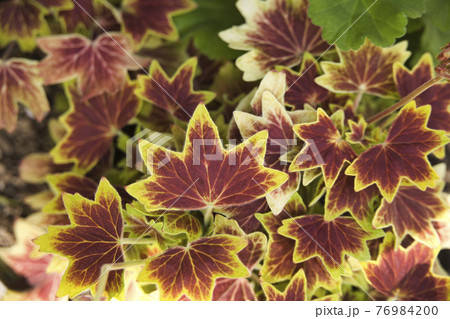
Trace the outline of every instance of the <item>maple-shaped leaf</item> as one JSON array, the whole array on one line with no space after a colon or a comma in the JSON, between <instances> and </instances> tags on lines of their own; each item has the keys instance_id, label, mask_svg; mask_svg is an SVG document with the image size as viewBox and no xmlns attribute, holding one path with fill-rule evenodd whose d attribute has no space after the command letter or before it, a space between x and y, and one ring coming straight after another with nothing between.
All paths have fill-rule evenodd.
<instances>
[{"instance_id":1,"label":"maple-shaped leaf","mask_svg":"<svg viewBox=\"0 0 450 319\"><path fill-rule=\"evenodd\" d=\"M0 2L0 48L12 41L17 41L22 51L31 51L35 46L35 37L39 34L49 33L49 28L44 16L45 14L45 9L37 3L33 1L20 1L10 0Z\"/></svg>"},{"instance_id":2,"label":"maple-shaped leaf","mask_svg":"<svg viewBox=\"0 0 450 319\"><path fill-rule=\"evenodd\" d=\"M250 233L259 229L261 225L255 215L257 213L264 213L270 210L265 197L263 197L246 204L224 207L216 210L229 218L236 220L239 225L246 233Z\"/></svg>"},{"instance_id":3,"label":"maple-shaped leaf","mask_svg":"<svg viewBox=\"0 0 450 319\"><path fill-rule=\"evenodd\" d=\"M288 89L285 93L286 104L293 107L293 109L298 110L302 109L305 103L315 107L326 100L329 94L327 90L315 83L315 79L321 74L320 68L314 57L310 53L305 53L301 64L300 71L296 72L286 67L276 68L286 74L286 85Z\"/></svg>"},{"instance_id":4,"label":"maple-shaped leaf","mask_svg":"<svg viewBox=\"0 0 450 319\"><path fill-rule=\"evenodd\" d=\"M291 278L298 269L303 269L308 279L307 286L308 297L312 295L318 287L324 287L330 291L340 285L339 281L332 278L317 256L301 263L294 263L293 256L295 245L295 240L282 235L277 231L283 224L283 220L288 220L292 218L306 214L306 208L300 196L296 193L286 205L283 212L276 216L272 213L260 214L256 215L263 225L269 235L268 249L264 258L263 265L260 272L262 281L270 283L279 282Z\"/></svg>"},{"instance_id":5,"label":"maple-shaped leaf","mask_svg":"<svg viewBox=\"0 0 450 319\"><path fill-rule=\"evenodd\" d=\"M262 258L265 252L266 248L266 237L263 233L259 232L254 232L250 234L246 234L239 226L235 220L228 219L220 215L216 215L214 223L215 227L214 230L214 234L218 235L222 234L226 234L241 237L247 240L248 242L247 246L237 254L242 263L251 271L252 271Z\"/></svg>"},{"instance_id":6,"label":"maple-shaped leaf","mask_svg":"<svg viewBox=\"0 0 450 319\"><path fill-rule=\"evenodd\" d=\"M404 63L411 54L406 50L407 46L407 42L401 42L389 48L383 48L374 45L367 39L363 46L357 50L344 51L338 50L340 62L323 62L320 64L325 74L315 79L317 83L333 92L340 93L364 93L376 95L383 97L396 97L396 90L393 77L393 65L395 62Z\"/></svg>"},{"instance_id":7,"label":"maple-shaped leaf","mask_svg":"<svg viewBox=\"0 0 450 319\"><path fill-rule=\"evenodd\" d=\"M279 290L269 283L264 282L261 284L265 295L266 295L267 301L306 301L306 280L304 271L301 268L292 278L289 283L285 288L283 292L279 291Z\"/></svg>"},{"instance_id":8,"label":"maple-shaped leaf","mask_svg":"<svg viewBox=\"0 0 450 319\"><path fill-rule=\"evenodd\" d=\"M264 196L285 182L288 178L287 174L263 166L264 155L266 147L267 131L260 132L230 150L225 150L222 146L217 128L204 105L199 105L189 122L183 152L175 152L145 141L140 144L141 154L152 176L126 187L127 191L144 205L148 211L163 209L176 210L197 210L209 207L218 208L248 203Z\"/></svg>"},{"instance_id":9,"label":"maple-shaped leaf","mask_svg":"<svg viewBox=\"0 0 450 319\"><path fill-rule=\"evenodd\" d=\"M63 198L65 206L72 224L68 226L48 226L48 233L41 236L33 241L40 246L41 251L58 254L69 259L69 265L63 277L58 292L58 296L66 296L73 297L87 289L95 290L96 284L101 275L101 269L103 265L124 261L122 247L120 243L123 231L123 225L121 199L117 192L106 179L102 178L97 190L95 201L88 200L78 194L74 195L65 194ZM109 271L105 292L108 299L122 294L124 285L123 276L123 270Z\"/></svg>"},{"instance_id":10,"label":"maple-shaped leaf","mask_svg":"<svg viewBox=\"0 0 450 319\"><path fill-rule=\"evenodd\" d=\"M431 105L431 113L427 125L431 129L443 130L450 134L450 83L446 82L440 83L434 85L416 97L414 99L418 106L427 105ZM397 89L401 97L403 97L412 92L422 84L434 78L434 67L431 55L427 53L421 57L421 58L411 71L401 64L397 63L394 66L394 78Z\"/></svg>"},{"instance_id":11,"label":"maple-shaped leaf","mask_svg":"<svg viewBox=\"0 0 450 319\"><path fill-rule=\"evenodd\" d=\"M188 121L200 103L206 104L215 98L215 93L207 91L194 91L193 85L193 81L197 64L197 58L193 57L182 64L170 79L156 60L152 61L149 72L149 76L140 75L138 79L140 85L137 94L142 98L149 101L157 107L162 109L184 121Z\"/></svg>"},{"instance_id":12,"label":"maple-shaped leaf","mask_svg":"<svg viewBox=\"0 0 450 319\"><path fill-rule=\"evenodd\" d=\"M49 104L43 86L43 82L39 75L37 67L37 62L25 59L17 58L6 60L0 60L0 129L4 128L11 133L16 129L19 103L24 104L32 113L37 120L41 121L50 109Z\"/></svg>"},{"instance_id":13,"label":"maple-shaped leaf","mask_svg":"<svg viewBox=\"0 0 450 319\"><path fill-rule=\"evenodd\" d=\"M354 144L359 144L364 147L368 147L369 141L365 134L366 134L366 132L367 124L363 118L361 118L357 123L352 120L348 120L348 125L350 129L350 132L346 133L346 139L349 143Z\"/></svg>"},{"instance_id":14,"label":"maple-shaped leaf","mask_svg":"<svg viewBox=\"0 0 450 319\"><path fill-rule=\"evenodd\" d=\"M135 84L130 83L125 85L122 89L114 93L105 93L96 96L89 99L85 99L78 94L76 86L69 86L67 90L70 103L70 110L63 116L62 120L67 128L67 132L65 136L55 147L51 152L56 163L67 163L71 162L75 163L78 168L84 171L88 171L107 153L111 146L111 143L119 130L127 124L129 120L135 116L139 110L141 103L138 97L134 94Z\"/></svg>"},{"instance_id":15,"label":"maple-shaped leaf","mask_svg":"<svg viewBox=\"0 0 450 319\"><path fill-rule=\"evenodd\" d=\"M65 209L62 194L67 193L73 195L77 193L86 198L94 200L95 194L98 184L90 178L71 172L65 172L67 173L51 174L46 177L47 182L54 195L53 199L49 203L44 206L43 211L49 213L55 214L56 213L64 213Z\"/></svg>"},{"instance_id":16,"label":"maple-shaped leaf","mask_svg":"<svg viewBox=\"0 0 450 319\"><path fill-rule=\"evenodd\" d=\"M235 26L230 29L220 32L219 36L233 49L250 51L237 59L236 64L244 73L244 80L253 81L261 78L276 65L282 65L290 67L300 64L303 53L308 52L314 55L319 55L330 47L321 37L321 28L312 24L307 14L308 0L270 0L266 1L256 0L238 0L236 5L247 23L240 26Z\"/></svg>"},{"instance_id":17,"label":"maple-shaped leaf","mask_svg":"<svg viewBox=\"0 0 450 319\"><path fill-rule=\"evenodd\" d=\"M419 242L415 242L406 249L401 246L395 247L395 238L392 233L388 233L380 249L380 253L376 261L371 261L360 264L369 283L378 291L386 296L392 297L397 300L420 301L428 300L432 301L445 300L450 300L450 277L437 276L431 272L432 266L437 257L438 249L433 249Z\"/></svg>"},{"instance_id":18,"label":"maple-shaped leaf","mask_svg":"<svg viewBox=\"0 0 450 319\"><path fill-rule=\"evenodd\" d=\"M48 153L37 153L32 153L23 158L18 166L21 179L28 183L36 183L36 184L44 182L47 176L56 173L64 172L70 170L72 165L68 164L58 164L54 163L52 156Z\"/></svg>"},{"instance_id":19,"label":"maple-shaped leaf","mask_svg":"<svg viewBox=\"0 0 450 319\"><path fill-rule=\"evenodd\" d=\"M399 242L408 234L415 239L424 243L432 247L436 247L440 244L440 240L436 231L432 223L433 220L442 218L448 208L440 197L440 187L430 188L423 191L414 186L400 186L391 204L384 199L376 212L373 222L373 226L377 228L386 227L392 225Z\"/></svg>"},{"instance_id":20,"label":"maple-shaped leaf","mask_svg":"<svg viewBox=\"0 0 450 319\"><path fill-rule=\"evenodd\" d=\"M218 236L204 237L191 243L186 247L177 247L171 248L154 257L149 258L139 276L138 281L155 283L159 286L160 300L177 300L184 295L193 300L211 300L215 279L219 277L236 278L249 276L249 272L239 259L236 254L244 248L247 244L246 240L235 236L227 235L216 235Z\"/></svg>"},{"instance_id":21,"label":"maple-shaped leaf","mask_svg":"<svg viewBox=\"0 0 450 319\"><path fill-rule=\"evenodd\" d=\"M332 220L346 212L349 211L361 227L368 230L373 229L372 225L372 221L374 214L374 207L372 207L371 203L378 195L378 189L373 185L357 192L354 189L354 177L346 175L342 170L339 176L334 184L327 192L325 200L325 220Z\"/></svg>"},{"instance_id":22,"label":"maple-shaped leaf","mask_svg":"<svg viewBox=\"0 0 450 319\"><path fill-rule=\"evenodd\" d=\"M93 41L80 35L60 35L44 37L37 39L37 43L41 50L48 54L46 58L39 63L40 74L44 78L45 84L55 84L64 82L76 78L84 100L105 92L114 93L120 89L126 84L127 78L127 70L138 70L140 67L131 54L131 45L128 38L123 34L112 34L102 34Z\"/></svg>"},{"instance_id":23,"label":"maple-shaped leaf","mask_svg":"<svg viewBox=\"0 0 450 319\"><path fill-rule=\"evenodd\" d=\"M265 159L266 166L281 171L288 172L289 167L288 163L283 161L282 156L286 154L292 147L295 141L295 135L293 131L293 123L291 118L283 105L280 104L277 99L272 93L265 91L262 96L262 117L248 113L237 111L234 112L234 117L237 125L243 138L249 138L255 134L263 130L268 130L268 143ZM297 172L291 172L287 181L280 187L265 196L269 206L274 214L279 214L291 196L297 191L300 181L300 174Z\"/></svg>"},{"instance_id":24,"label":"maple-shaped leaf","mask_svg":"<svg viewBox=\"0 0 450 319\"><path fill-rule=\"evenodd\" d=\"M424 191L427 187L434 187L438 176L431 166L426 157L434 150L446 144L448 140L445 136L445 132L428 129L426 125L432 108L428 105L416 108L416 103L412 101L402 108L390 128L386 139L383 143L373 146L361 154L357 158L344 172L348 175L355 176L355 191L359 191L373 184L377 185L382 195L388 202L392 202L396 192L403 179L408 180Z\"/></svg>"},{"instance_id":25,"label":"maple-shaped leaf","mask_svg":"<svg viewBox=\"0 0 450 319\"><path fill-rule=\"evenodd\" d=\"M257 297L254 291L254 288L247 278L218 278L215 283L212 299L214 301L258 301Z\"/></svg>"},{"instance_id":26,"label":"maple-shaped leaf","mask_svg":"<svg viewBox=\"0 0 450 319\"><path fill-rule=\"evenodd\" d=\"M123 30L127 33L131 35L136 44L141 45L148 35L154 35L171 41L178 39L178 34L172 19L172 16L186 12L195 8L196 4L190 0L124 0L122 3L122 12Z\"/></svg>"},{"instance_id":27,"label":"maple-shaped leaf","mask_svg":"<svg viewBox=\"0 0 450 319\"><path fill-rule=\"evenodd\" d=\"M115 18L110 7L109 3L99 0L77 0L72 7L58 12L58 16L62 24L64 30L68 32L85 31L89 30L93 26L97 26L97 22L101 27L108 30L110 25L116 23Z\"/></svg>"},{"instance_id":28,"label":"maple-shaped leaf","mask_svg":"<svg viewBox=\"0 0 450 319\"><path fill-rule=\"evenodd\" d=\"M238 256L241 261L247 268L251 272L261 260L266 250L267 238L262 232L256 232L247 234L241 229L236 221L228 219L220 215L216 215L214 222L214 235L225 234L241 237L249 241L246 247L238 253ZM232 301L256 300L256 296L252 285L246 278L219 278L216 282L213 292L213 300Z\"/></svg>"},{"instance_id":29,"label":"maple-shaped leaf","mask_svg":"<svg viewBox=\"0 0 450 319\"><path fill-rule=\"evenodd\" d=\"M346 161L351 161L357 156L348 142L344 140L340 133L328 115L319 107L317 114L317 121L310 124L300 124L294 126L294 131L299 137L305 141L305 146L294 159L290 167L290 171L295 171L315 168L316 167L321 167L323 173L326 186L331 187L338 176L341 169Z\"/></svg>"},{"instance_id":30,"label":"maple-shaped leaf","mask_svg":"<svg viewBox=\"0 0 450 319\"><path fill-rule=\"evenodd\" d=\"M369 232L360 227L354 219L349 217L339 217L331 221L326 221L322 215L311 215L307 216L303 216L292 219L283 220L283 226L277 230L282 235L294 239L296 243L293 256L293 261L297 263L307 260L313 257L318 256L324 264L332 276L336 278L345 273L343 266L345 255L352 256L360 260L366 260L370 258L369 250L366 244L367 240L374 239L382 236L383 232L377 231Z\"/></svg>"}]
</instances>

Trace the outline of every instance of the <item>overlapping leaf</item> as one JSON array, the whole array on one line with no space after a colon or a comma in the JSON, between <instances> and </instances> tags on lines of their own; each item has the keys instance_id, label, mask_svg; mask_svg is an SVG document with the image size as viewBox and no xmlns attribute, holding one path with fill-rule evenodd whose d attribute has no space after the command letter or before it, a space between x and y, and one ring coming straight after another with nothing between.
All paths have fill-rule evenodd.
<instances>
[{"instance_id":1,"label":"overlapping leaf","mask_svg":"<svg viewBox=\"0 0 450 319\"><path fill-rule=\"evenodd\" d=\"M450 278L438 276L431 272L431 268L437 256L437 251L419 242L415 242L406 249L400 246L395 249L395 237L390 233L386 237L381 247L381 251L376 261L371 261L362 264L363 271L367 279L372 286L384 295L400 300L416 301L433 300L450 300Z\"/></svg>"},{"instance_id":2,"label":"overlapping leaf","mask_svg":"<svg viewBox=\"0 0 450 319\"><path fill-rule=\"evenodd\" d=\"M214 234L225 234L237 236L246 239L248 243L246 247L237 254L240 260L247 268L251 272L261 260L266 250L267 238L262 232L256 232L247 234L241 229L236 221L227 219L219 215L217 215L214 222L215 226L214 230ZM217 280L213 293L213 300L232 300L237 301L256 300L256 296L252 285L246 278L223 278Z\"/></svg>"},{"instance_id":3,"label":"overlapping leaf","mask_svg":"<svg viewBox=\"0 0 450 319\"><path fill-rule=\"evenodd\" d=\"M384 199L376 212L373 223L374 227L385 227L392 225L399 242L409 233L415 239L424 243L432 247L436 247L440 244L440 240L436 231L433 226L432 221L443 217L447 208L440 196L440 186L433 189L429 188L423 191L414 186L401 186L398 190L391 204Z\"/></svg>"},{"instance_id":4,"label":"overlapping leaf","mask_svg":"<svg viewBox=\"0 0 450 319\"><path fill-rule=\"evenodd\" d=\"M389 48L384 48L376 46L367 39L363 46L357 50L344 51L338 50L340 58L340 62L322 62L321 64L324 74L316 79L317 83L322 86L333 92L342 93L364 93L376 95L383 97L395 97L397 93L395 87L392 71L394 62L404 63L410 54L407 50L407 42L401 42Z\"/></svg>"},{"instance_id":5,"label":"overlapping leaf","mask_svg":"<svg viewBox=\"0 0 450 319\"><path fill-rule=\"evenodd\" d=\"M414 99L418 106L431 104L431 113L427 125L430 129L443 130L450 134L450 84L446 82L436 84L429 88ZM394 66L394 79L400 96L403 97L417 88L422 84L434 77L434 70L432 58L430 54L425 54L410 72L409 70L401 64L396 63Z\"/></svg>"},{"instance_id":6,"label":"overlapping leaf","mask_svg":"<svg viewBox=\"0 0 450 319\"><path fill-rule=\"evenodd\" d=\"M426 2L419 0L347 0L343 1L323 0L313 0L308 13L314 24L323 27L323 38L330 43L337 43L338 46L344 49L356 49L361 46L365 38L368 38L377 45L385 47L393 44L396 38L400 37L406 33L407 17L414 18L419 18L424 11Z\"/></svg>"},{"instance_id":7,"label":"overlapping leaf","mask_svg":"<svg viewBox=\"0 0 450 319\"><path fill-rule=\"evenodd\" d=\"M378 194L377 188L374 186L370 186L357 192L354 189L354 177L346 175L342 170L334 185L327 191L325 202L325 220L332 220L338 216L346 212L349 211L361 227L368 230L372 229L372 221L374 214L374 209L371 202Z\"/></svg>"},{"instance_id":8,"label":"overlapping leaf","mask_svg":"<svg viewBox=\"0 0 450 319\"><path fill-rule=\"evenodd\" d=\"M54 198L43 208L43 211L54 214L55 213L64 213L65 211L62 195L65 193L73 195L77 193L86 198L93 200L95 196L95 194L97 187L97 183L91 179L72 172L65 172L67 173L54 174L47 176L47 182L49 186L54 194Z\"/></svg>"},{"instance_id":9,"label":"overlapping leaf","mask_svg":"<svg viewBox=\"0 0 450 319\"><path fill-rule=\"evenodd\" d=\"M39 75L36 62L24 59L15 58L4 61L0 59L0 129L5 128L9 133L16 129L19 102L28 107L38 121L42 120L50 108L43 86L43 82Z\"/></svg>"},{"instance_id":10,"label":"overlapping leaf","mask_svg":"<svg viewBox=\"0 0 450 319\"><path fill-rule=\"evenodd\" d=\"M298 194L295 194L286 205L283 212L279 215L275 216L273 213L257 214L257 217L261 222L269 235L268 247L260 273L264 282L272 283L290 279L298 269L303 269L308 279L307 286L308 296L312 295L318 287L324 287L329 290L333 290L340 285L339 281L332 278L318 257L314 257L301 263L294 263L293 258L295 244L295 240L282 235L277 231L283 224L283 220L289 220L296 217L304 215L306 209L303 202Z\"/></svg>"},{"instance_id":11,"label":"overlapping leaf","mask_svg":"<svg viewBox=\"0 0 450 319\"><path fill-rule=\"evenodd\" d=\"M149 72L150 77L146 76L140 76L139 79L140 86L137 93L140 97L151 102L156 106L166 111L184 121L188 121L192 116L198 104L203 103L205 104L209 102L215 97L215 93L207 91L194 91L193 85L193 81L197 64L197 58L191 58L178 68L177 72L170 78L167 75L156 60L152 61Z\"/></svg>"},{"instance_id":12,"label":"overlapping leaf","mask_svg":"<svg viewBox=\"0 0 450 319\"><path fill-rule=\"evenodd\" d=\"M292 120L284 106L280 104L272 93L265 91L262 96L262 117L239 111L234 112L235 121L243 138L249 138L253 135L263 130L268 130L268 144L265 158L266 166L282 171L288 172L289 166L287 162L283 161L282 156L286 154L295 144L295 136L292 128L293 124ZM281 212L284 206L292 195L297 191L300 181L300 175L297 171L289 174L289 179L280 187L276 189L266 196L267 201L273 213L277 215Z\"/></svg>"},{"instance_id":13,"label":"overlapping leaf","mask_svg":"<svg viewBox=\"0 0 450 319\"><path fill-rule=\"evenodd\" d=\"M383 232L368 232L361 228L353 218L345 217L339 217L331 221L325 221L322 215L309 215L283 221L283 226L277 231L282 235L294 239L296 243L293 256L293 261L297 263L307 260L313 257L318 256L324 264L332 276L336 278L345 273L343 265L346 255L352 256L360 260L367 260L370 256L366 241L372 239L382 236Z\"/></svg>"},{"instance_id":14,"label":"overlapping leaf","mask_svg":"<svg viewBox=\"0 0 450 319\"><path fill-rule=\"evenodd\" d=\"M45 182L46 177L49 175L66 171L70 169L72 165L68 164L55 164L51 155L47 153L31 153L22 159L19 165L19 171L21 179L28 183L40 183Z\"/></svg>"},{"instance_id":15,"label":"overlapping leaf","mask_svg":"<svg viewBox=\"0 0 450 319\"><path fill-rule=\"evenodd\" d=\"M270 210L265 197L254 200L255 201L245 204L223 207L217 210L219 212L223 214L229 218L236 220L241 228L247 233L250 233L259 229L262 226L254 214L258 213L262 213L266 212Z\"/></svg>"},{"instance_id":16,"label":"overlapping leaf","mask_svg":"<svg viewBox=\"0 0 450 319\"><path fill-rule=\"evenodd\" d=\"M306 301L306 280L304 271L301 269L294 275L287 286L283 292L281 292L271 284L263 282L262 287L268 301Z\"/></svg>"},{"instance_id":17,"label":"overlapping leaf","mask_svg":"<svg viewBox=\"0 0 450 319\"><path fill-rule=\"evenodd\" d=\"M295 158L291 164L290 171L295 171L315 168L316 167L321 167L323 173L326 186L331 187L334 183L346 161L351 161L357 156L349 144L345 141L329 116L319 107L317 114L317 121L311 124L302 124L294 126L294 131L299 137L305 141L305 146Z\"/></svg>"},{"instance_id":18,"label":"overlapping leaf","mask_svg":"<svg viewBox=\"0 0 450 319\"><path fill-rule=\"evenodd\" d=\"M126 0L122 2L122 12L123 28L125 32L131 35L135 43L139 45L146 40L146 36L153 35L170 40L175 40L179 37L171 16L192 10L196 6L194 2L190 0Z\"/></svg>"},{"instance_id":19,"label":"overlapping leaf","mask_svg":"<svg viewBox=\"0 0 450 319\"><path fill-rule=\"evenodd\" d=\"M216 235L218 236L205 237L190 243L188 247L177 247L171 248L154 257L149 258L144 268L141 272L138 278L139 281L156 283L159 287L160 297L161 300L177 300L184 295L192 300L211 300L212 296L215 279L219 277L235 278L248 276L249 272L239 259L236 254L244 248L247 244L246 240L235 236L227 235Z\"/></svg>"},{"instance_id":20,"label":"overlapping leaf","mask_svg":"<svg viewBox=\"0 0 450 319\"><path fill-rule=\"evenodd\" d=\"M218 208L249 203L264 196L282 184L288 179L287 174L262 166L266 145L267 131L260 132L231 150L224 150L219 138L218 130L208 113L204 105L199 105L188 125L184 149L182 153L171 151L157 145L146 142L141 143L141 153L152 176L142 181L137 182L127 187L127 191L145 205L147 210L152 211L161 209L178 210L196 210L211 207Z\"/></svg>"},{"instance_id":21,"label":"overlapping leaf","mask_svg":"<svg viewBox=\"0 0 450 319\"><path fill-rule=\"evenodd\" d=\"M67 134L57 145L51 152L54 158L57 163L66 163L71 162L75 163L77 167L83 170L88 170L94 166L105 153L109 150L112 141L116 135L118 130L125 126L138 112L141 104L137 96L134 94L135 84L129 82L121 90L114 93L105 93L96 96L89 99L85 99L79 95L75 86L69 86L67 90L71 104L70 109L67 114L62 118L67 127Z\"/></svg>"},{"instance_id":22,"label":"overlapping leaf","mask_svg":"<svg viewBox=\"0 0 450 319\"><path fill-rule=\"evenodd\" d=\"M104 92L114 93L123 87L127 80L127 69L136 70L140 67L131 54L131 45L129 39L123 34L102 34L93 41L80 35L61 35L38 38L37 43L41 50L48 54L46 58L40 62L39 66L41 75L44 79L46 84L52 84L61 83L76 78L83 97L87 99Z\"/></svg>"},{"instance_id":23,"label":"overlapping leaf","mask_svg":"<svg viewBox=\"0 0 450 319\"><path fill-rule=\"evenodd\" d=\"M0 47L3 47L11 41L17 41L21 49L25 51L31 51L35 46L35 37L49 32L49 28L44 16L47 12L47 8L52 7L64 8L72 6L70 0L55 0L51 1L41 0L8 0L0 2Z\"/></svg>"},{"instance_id":24,"label":"overlapping leaf","mask_svg":"<svg viewBox=\"0 0 450 319\"><path fill-rule=\"evenodd\" d=\"M327 90L315 83L315 80L321 73L319 66L314 57L308 53L304 53L302 63L299 71L297 72L285 67L279 68L282 72L286 74L286 83L287 89L285 95L286 104L291 106L296 110L303 109L305 103L315 107L326 100L329 94Z\"/></svg>"},{"instance_id":25,"label":"overlapping leaf","mask_svg":"<svg viewBox=\"0 0 450 319\"><path fill-rule=\"evenodd\" d=\"M359 155L357 159L346 169L345 174L355 176L355 191L359 191L373 184L377 185L382 195L388 202L392 202L396 192L403 179L409 180L422 190L428 187L434 187L438 177L425 156L429 153L447 143L448 139L444 136L445 132L428 129L426 125L431 111L431 106L424 106L416 108L415 102L409 102L399 113L390 128L386 139L383 143L376 145Z\"/></svg>"},{"instance_id":26,"label":"overlapping leaf","mask_svg":"<svg viewBox=\"0 0 450 319\"><path fill-rule=\"evenodd\" d=\"M68 9L59 11L58 14L61 20L64 29L69 32L82 31L86 32L88 30L99 23L102 28L109 29L109 25L116 23L116 22L108 3L100 0L77 0L73 7Z\"/></svg>"},{"instance_id":27,"label":"overlapping leaf","mask_svg":"<svg viewBox=\"0 0 450 319\"><path fill-rule=\"evenodd\" d=\"M58 292L58 296L66 296L73 297L87 289L95 290L95 286L101 274L101 267L106 264L124 261L122 249L120 242L123 230L123 222L121 210L121 199L116 190L103 178L100 183L94 201L89 200L79 195L64 195L64 204L71 220L71 226L49 226L48 233L35 239L35 243L40 246L41 251L59 254L69 259L69 265L63 277ZM124 285L123 270L109 271L107 284L105 290L108 299L122 295Z\"/></svg>"},{"instance_id":28,"label":"overlapping leaf","mask_svg":"<svg viewBox=\"0 0 450 319\"><path fill-rule=\"evenodd\" d=\"M312 24L307 14L308 4L307 0L271 0L267 1L255 0L239 0L236 5L245 19L246 24L223 31L218 35L233 49L251 51L238 58L236 63L239 68L244 71L244 80L251 81L259 79L276 65L293 66L300 64L303 53L308 52L314 55L319 55L330 46L321 38L321 28Z\"/></svg>"}]
</instances>

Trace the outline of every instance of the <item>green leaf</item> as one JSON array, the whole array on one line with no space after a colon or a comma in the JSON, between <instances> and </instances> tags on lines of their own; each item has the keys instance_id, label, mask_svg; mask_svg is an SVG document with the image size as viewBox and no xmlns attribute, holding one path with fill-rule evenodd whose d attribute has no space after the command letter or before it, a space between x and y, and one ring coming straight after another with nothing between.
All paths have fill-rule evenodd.
<instances>
[{"instance_id":1,"label":"green leaf","mask_svg":"<svg viewBox=\"0 0 450 319\"><path fill-rule=\"evenodd\" d=\"M193 36L195 47L202 53L212 59L233 59L241 55L241 52L228 48L227 44L219 38L218 33L234 25L239 25L245 22L235 5L236 0L222 0L218 1L202 0L196 0L198 8L191 12L174 18L175 23L182 37L188 37Z\"/></svg>"},{"instance_id":2,"label":"green leaf","mask_svg":"<svg viewBox=\"0 0 450 319\"><path fill-rule=\"evenodd\" d=\"M343 0L339 1L331 0L316 0L310 2L309 13L313 23L323 28L323 38L330 43L336 43L340 48L346 50L359 48L363 43L366 37L370 39L376 45L385 47L393 44L396 38L403 36L406 31L407 18L419 18L425 10L425 2L421 0Z\"/></svg>"}]
</instances>

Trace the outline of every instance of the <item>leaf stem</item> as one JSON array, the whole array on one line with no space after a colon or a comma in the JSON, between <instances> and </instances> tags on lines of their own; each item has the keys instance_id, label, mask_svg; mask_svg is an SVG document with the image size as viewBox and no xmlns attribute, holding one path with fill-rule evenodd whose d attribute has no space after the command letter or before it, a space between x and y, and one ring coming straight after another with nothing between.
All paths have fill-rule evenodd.
<instances>
[{"instance_id":1,"label":"leaf stem","mask_svg":"<svg viewBox=\"0 0 450 319\"><path fill-rule=\"evenodd\" d=\"M208 226L212 223L213 215L213 208L212 206L208 206L205 210L204 221L205 225L209 225Z\"/></svg>"},{"instance_id":2,"label":"leaf stem","mask_svg":"<svg viewBox=\"0 0 450 319\"><path fill-rule=\"evenodd\" d=\"M443 78L439 76L436 76L421 85L404 97L399 101L390 107L378 113L370 118L367 122L369 124L373 123L383 118L397 110L406 104L425 91L432 86L440 82Z\"/></svg>"},{"instance_id":3,"label":"leaf stem","mask_svg":"<svg viewBox=\"0 0 450 319\"><path fill-rule=\"evenodd\" d=\"M103 294L105 290L110 271L124 269L132 267L137 267L144 266L145 264L145 260L135 260L137 261L132 261L116 263L112 264L106 264L102 265L100 273L100 279L98 283L94 298L94 301L100 301Z\"/></svg>"},{"instance_id":4,"label":"leaf stem","mask_svg":"<svg viewBox=\"0 0 450 319\"><path fill-rule=\"evenodd\" d=\"M147 245L152 244L156 241L154 239L148 238L122 238L120 242L121 244L136 245Z\"/></svg>"},{"instance_id":5,"label":"leaf stem","mask_svg":"<svg viewBox=\"0 0 450 319\"><path fill-rule=\"evenodd\" d=\"M354 113L355 113L361 101L362 97L364 93L363 91L360 91L357 95L353 104L352 109Z\"/></svg>"},{"instance_id":6,"label":"leaf stem","mask_svg":"<svg viewBox=\"0 0 450 319\"><path fill-rule=\"evenodd\" d=\"M11 41L5 50L2 56L2 60L4 60L8 59L12 52L15 46L15 41Z\"/></svg>"}]
</instances>

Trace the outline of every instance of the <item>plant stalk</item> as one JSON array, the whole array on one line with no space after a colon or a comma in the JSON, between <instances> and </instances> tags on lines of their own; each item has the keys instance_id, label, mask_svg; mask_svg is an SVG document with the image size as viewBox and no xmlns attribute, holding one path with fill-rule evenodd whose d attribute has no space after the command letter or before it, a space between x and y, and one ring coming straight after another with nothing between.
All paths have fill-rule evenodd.
<instances>
[{"instance_id":1,"label":"plant stalk","mask_svg":"<svg viewBox=\"0 0 450 319\"><path fill-rule=\"evenodd\" d=\"M361 90L357 95L353 104L352 109L354 113L355 113L362 99L362 97L364 93Z\"/></svg>"},{"instance_id":2,"label":"plant stalk","mask_svg":"<svg viewBox=\"0 0 450 319\"><path fill-rule=\"evenodd\" d=\"M4 53L3 54L1 59L4 60L8 59L10 56L15 46L15 41L12 41L7 47Z\"/></svg>"},{"instance_id":3,"label":"plant stalk","mask_svg":"<svg viewBox=\"0 0 450 319\"><path fill-rule=\"evenodd\" d=\"M145 260L137 260L135 261L123 262L111 264L105 264L101 267L100 276L100 281L99 279L94 299L94 301L100 301L103 294L105 290L110 271L125 269L127 268L134 267L144 266L145 264Z\"/></svg>"},{"instance_id":4,"label":"plant stalk","mask_svg":"<svg viewBox=\"0 0 450 319\"><path fill-rule=\"evenodd\" d=\"M147 245L152 244L156 241L154 239L148 238L122 238L120 242L121 244L134 245Z\"/></svg>"},{"instance_id":5,"label":"plant stalk","mask_svg":"<svg viewBox=\"0 0 450 319\"><path fill-rule=\"evenodd\" d=\"M443 78L439 76L436 76L418 87L392 106L378 113L370 118L367 122L367 124L373 123L383 118L397 110L406 104L425 91L432 86L440 82Z\"/></svg>"}]
</instances>

